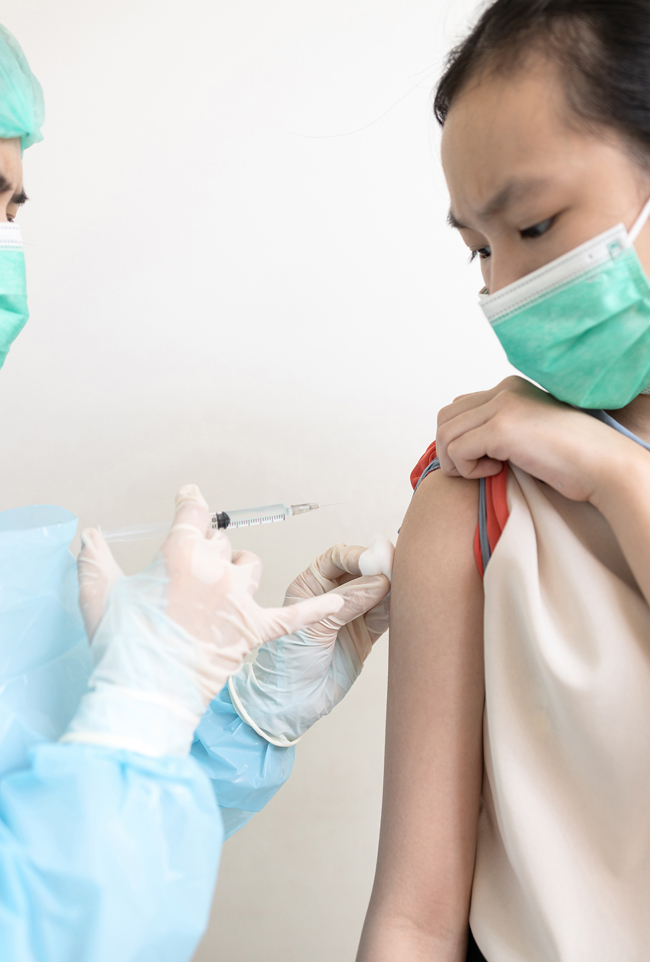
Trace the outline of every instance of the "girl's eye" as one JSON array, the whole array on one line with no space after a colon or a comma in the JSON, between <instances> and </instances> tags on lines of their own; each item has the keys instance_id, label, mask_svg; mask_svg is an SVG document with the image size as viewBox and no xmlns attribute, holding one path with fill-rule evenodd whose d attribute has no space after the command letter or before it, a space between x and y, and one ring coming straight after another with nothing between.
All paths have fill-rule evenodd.
<instances>
[{"instance_id":1,"label":"girl's eye","mask_svg":"<svg viewBox=\"0 0 650 962\"><path fill-rule=\"evenodd\" d=\"M482 259L490 258L491 254L491 247L487 246L482 248L471 251L470 259L470 263L474 261L477 255Z\"/></svg>"},{"instance_id":2,"label":"girl's eye","mask_svg":"<svg viewBox=\"0 0 650 962\"><path fill-rule=\"evenodd\" d=\"M554 223L555 217L552 217L519 232L522 238L528 238L535 239L544 235Z\"/></svg>"}]
</instances>

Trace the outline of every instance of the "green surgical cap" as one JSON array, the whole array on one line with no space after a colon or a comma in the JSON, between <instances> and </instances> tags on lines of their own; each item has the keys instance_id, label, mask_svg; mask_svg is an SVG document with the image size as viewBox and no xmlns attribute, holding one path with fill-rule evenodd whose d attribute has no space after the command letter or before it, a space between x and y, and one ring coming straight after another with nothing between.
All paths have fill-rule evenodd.
<instances>
[{"instance_id":1,"label":"green surgical cap","mask_svg":"<svg viewBox=\"0 0 650 962\"><path fill-rule=\"evenodd\" d=\"M40 129L44 119L44 105L42 88L33 74L18 42L6 28L0 25L0 138L20 138L22 150L44 139Z\"/></svg>"}]
</instances>

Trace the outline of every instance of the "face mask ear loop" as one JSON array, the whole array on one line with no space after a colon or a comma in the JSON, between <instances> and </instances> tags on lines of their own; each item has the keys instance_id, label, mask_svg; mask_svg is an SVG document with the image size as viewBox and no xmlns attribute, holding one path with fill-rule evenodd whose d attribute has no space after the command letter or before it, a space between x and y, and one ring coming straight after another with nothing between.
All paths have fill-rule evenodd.
<instances>
[{"instance_id":1,"label":"face mask ear loop","mask_svg":"<svg viewBox=\"0 0 650 962\"><path fill-rule=\"evenodd\" d=\"M628 234L625 246L629 247L633 246L649 218L650 218L650 199L644 206L639 216Z\"/></svg>"}]
</instances>

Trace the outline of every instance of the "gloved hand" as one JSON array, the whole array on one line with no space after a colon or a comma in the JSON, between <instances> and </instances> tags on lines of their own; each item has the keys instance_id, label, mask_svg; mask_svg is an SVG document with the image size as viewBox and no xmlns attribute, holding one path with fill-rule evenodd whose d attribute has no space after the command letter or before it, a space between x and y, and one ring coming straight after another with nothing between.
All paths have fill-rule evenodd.
<instances>
[{"instance_id":1,"label":"gloved hand","mask_svg":"<svg viewBox=\"0 0 650 962\"><path fill-rule=\"evenodd\" d=\"M175 520L160 553L149 567L134 576L123 576L100 532L88 530L82 534L83 547L79 557L80 601L96 664L89 681L89 689L62 740L109 745L156 756L188 753L196 727L205 709L249 652L271 639L334 615L346 605L343 597L327 596L308 600L294 608L263 609L252 598L260 583L262 562L252 552L234 552L224 533L211 530L209 509L196 486L189 485L177 492Z\"/></svg>"},{"instance_id":2,"label":"gloved hand","mask_svg":"<svg viewBox=\"0 0 650 962\"><path fill-rule=\"evenodd\" d=\"M247 663L229 679L229 692L239 716L271 743L280 746L291 746L320 718L330 712L344 697L360 673L373 644L388 629L390 578L394 548L387 538L378 538L369 550L359 546L336 545L319 557L289 585L285 599L286 606L304 603L304 599L342 594L346 599L343 608L324 620L268 643L261 648L254 663Z\"/></svg>"}]
</instances>

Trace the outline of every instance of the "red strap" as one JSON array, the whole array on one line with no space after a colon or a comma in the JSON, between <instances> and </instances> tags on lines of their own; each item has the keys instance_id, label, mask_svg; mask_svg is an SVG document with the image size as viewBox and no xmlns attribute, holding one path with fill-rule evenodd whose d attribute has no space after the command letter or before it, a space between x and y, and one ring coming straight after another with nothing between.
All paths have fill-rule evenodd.
<instances>
[{"instance_id":1,"label":"red strap","mask_svg":"<svg viewBox=\"0 0 650 962\"><path fill-rule=\"evenodd\" d=\"M497 475L486 479L487 519L487 527L488 541L493 552L509 517L506 492L507 484L507 465L504 464L502 471ZM436 457L436 443L434 440L411 473L411 482L414 489L417 485L423 473ZM484 575L478 524L474 540L474 550L475 558L480 575Z\"/></svg>"},{"instance_id":2,"label":"red strap","mask_svg":"<svg viewBox=\"0 0 650 962\"><path fill-rule=\"evenodd\" d=\"M413 489L415 489L423 473L436 457L436 442L434 441L427 449L412 472L410 478Z\"/></svg>"}]
</instances>

